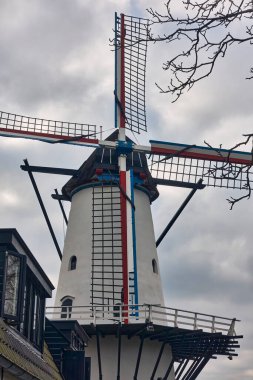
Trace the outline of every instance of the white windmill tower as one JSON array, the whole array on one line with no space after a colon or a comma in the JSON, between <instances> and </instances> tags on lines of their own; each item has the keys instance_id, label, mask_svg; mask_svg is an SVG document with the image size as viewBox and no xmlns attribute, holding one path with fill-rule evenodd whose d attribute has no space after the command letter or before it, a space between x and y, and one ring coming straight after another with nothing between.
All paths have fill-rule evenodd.
<instances>
[{"instance_id":1,"label":"white windmill tower","mask_svg":"<svg viewBox=\"0 0 253 380\"><path fill-rule=\"evenodd\" d=\"M252 164L252 155L248 153L156 141L150 141L150 146L137 145L126 137L126 128L138 133L146 128L145 103L145 77L147 20L121 15L115 15L115 132L105 140L97 140L96 129L89 125L57 122L9 114L2 112L0 116L0 133L6 136L31 138L53 143L60 142L72 144L94 146L96 150L73 176L63 188L62 196L57 198L72 201L55 304L55 317L61 319L77 319L91 339L84 353L91 358L91 379L140 379L171 379L194 380L210 359L217 355L233 356L237 344L234 329L235 320L167 308L164 305L156 247L150 204L158 195L156 185L183 186L195 190L204 186L198 181L204 178L210 186L241 188L249 180L241 175ZM59 169L43 168L46 173L60 173ZM27 165L25 169L29 171L44 171ZM149 171L146 155L151 156L151 166Z\"/></svg>"},{"instance_id":2,"label":"white windmill tower","mask_svg":"<svg viewBox=\"0 0 253 380\"><path fill-rule=\"evenodd\" d=\"M158 192L149 172L145 155L141 154L130 155L126 160L127 167L131 167L126 173L126 190L119 186L118 165L118 152L97 148L79 170L78 175L73 177L63 188L63 193L66 197L71 199L71 208L56 298L56 305L61 306L63 298L73 298L73 305L105 305L109 307L118 304L156 303L160 305L164 305L154 232L151 214L150 202L157 198ZM118 130L109 137L110 141L118 139Z\"/></svg>"}]
</instances>

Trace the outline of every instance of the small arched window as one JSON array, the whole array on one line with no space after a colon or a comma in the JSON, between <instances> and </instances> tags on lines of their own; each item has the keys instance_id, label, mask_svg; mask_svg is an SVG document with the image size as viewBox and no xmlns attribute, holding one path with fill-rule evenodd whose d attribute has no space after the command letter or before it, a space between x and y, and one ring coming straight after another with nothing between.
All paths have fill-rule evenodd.
<instances>
[{"instance_id":1,"label":"small arched window","mask_svg":"<svg viewBox=\"0 0 253 380\"><path fill-rule=\"evenodd\" d=\"M72 307L73 303L73 299L69 297L65 297L62 301L61 316L62 319L70 319L71 317Z\"/></svg>"},{"instance_id":2,"label":"small arched window","mask_svg":"<svg viewBox=\"0 0 253 380\"><path fill-rule=\"evenodd\" d=\"M158 267L157 263L155 259L152 259L152 265L153 273L154 273L158 274Z\"/></svg>"},{"instance_id":3,"label":"small arched window","mask_svg":"<svg viewBox=\"0 0 253 380\"><path fill-rule=\"evenodd\" d=\"M72 256L69 261L69 268L67 269L71 270L75 270L76 268L77 263L77 259L76 256Z\"/></svg>"}]
</instances>

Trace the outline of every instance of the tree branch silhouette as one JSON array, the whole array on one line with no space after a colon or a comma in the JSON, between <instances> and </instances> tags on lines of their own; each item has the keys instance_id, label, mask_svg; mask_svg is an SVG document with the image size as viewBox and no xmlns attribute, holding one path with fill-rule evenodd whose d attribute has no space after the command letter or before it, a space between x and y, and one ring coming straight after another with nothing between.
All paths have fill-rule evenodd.
<instances>
[{"instance_id":1,"label":"tree branch silhouette","mask_svg":"<svg viewBox=\"0 0 253 380\"><path fill-rule=\"evenodd\" d=\"M199 81L209 76L212 72L219 59L225 56L227 52L232 45L239 45L243 43L253 44L253 2L248 0L204 0L200 1L186 0L168 0L165 5L165 11L163 15L152 8L146 9L151 17L151 25L148 31L148 41L156 43L165 42L170 43L177 41L179 52L173 55L163 64L163 69L169 73L169 83L166 87L156 84L162 93L169 93L173 95L175 102L185 91L189 90ZM163 27L163 34L155 34L157 24ZM253 66L252 66L246 79L253 79ZM179 4L183 5L184 13L179 8ZM240 28L236 27L238 24L240 20Z\"/></svg>"}]
</instances>

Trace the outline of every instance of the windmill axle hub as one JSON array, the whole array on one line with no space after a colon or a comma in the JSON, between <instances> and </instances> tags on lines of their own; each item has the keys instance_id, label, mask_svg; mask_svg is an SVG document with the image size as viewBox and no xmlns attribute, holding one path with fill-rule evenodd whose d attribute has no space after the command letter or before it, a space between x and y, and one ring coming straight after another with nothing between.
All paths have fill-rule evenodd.
<instances>
[{"instance_id":1,"label":"windmill axle hub","mask_svg":"<svg viewBox=\"0 0 253 380\"><path fill-rule=\"evenodd\" d=\"M116 145L116 151L118 155L128 155L128 154L133 152L133 143L130 141L124 141L118 140L118 141Z\"/></svg>"}]
</instances>

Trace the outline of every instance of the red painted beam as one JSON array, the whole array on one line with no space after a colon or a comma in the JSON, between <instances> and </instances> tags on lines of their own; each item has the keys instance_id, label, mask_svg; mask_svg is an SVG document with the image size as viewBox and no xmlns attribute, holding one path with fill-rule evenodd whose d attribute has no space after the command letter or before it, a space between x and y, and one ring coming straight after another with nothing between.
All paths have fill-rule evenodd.
<instances>
[{"instance_id":1,"label":"red painted beam","mask_svg":"<svg viewBox=\"0 0 253 380\"><path fill-rule=\"evenodd\" d=\"M229 157L224 155L223 157L218 155L216 152L216 154L192 152L187 150L180 152L179 150L168 148L152 147L151 149L151 153L155 154L168 155L174 155L179 157L188 158L207 160L221 162L227 162L231 163L247 165L251 165L252 163L252 158L249 159L233 157L233 151L231 151L231 155Z\"/></svg>"},{"instance_id":2,"label":"red painted beam","mask_svg":"<svg viewBox=\"0 0 253 380\"><path fill-rule=\"evenodd\" d=\"M8 137L15 137L35 139L41 141L49 142L54 142L58 140L60 140L68 142L74 144L84 143L93 144L98 144L100 140L96 139L92 139L84 137L80 137L79 139L74 139L78 137L79 136L66 136L54 134L50 134L38 132L26 131L15 129L4 128L0 128L0 135ZM68 141L72 139L73 137L74 141Z\"/></svg>"},{"instance_id":3,"label":"red painted beam","mask_svg":"<svg viewBox=\"0 0 253 380\"><path fill-rule=\"evenodd\" d=\"M121 215L121 229L122 251L122 260L123 282L123 301L124 305L129 305L128 304L128 271L127 238L127 202L126 198L122 192L120 193ZM120 185L123 191L126 193L126 172L124 171L120 171ZM126 315L124 319L124 323L128 323L128 316ZM127 310L127 306L126 307L125 309ZM123 309L124 311L124 307L123 305Z\"/></svg>"},{"instance_id":4,"label":"red painted beam","mask_svg":"<svg viewBox=\"0 0 253 380\"><path fill-rule=\"evenodd\" d=\"M125 46L125 31L124 18L124 14L121 14L121 43L120 41L121 47L120 51L121 53L121 65L120 69L121 73L121 83L120 100L123 112L120 113L120 128L125 128L125 63L124 58L125 60L125 54L124 50Z\"/></svg>"}]
</instances>

